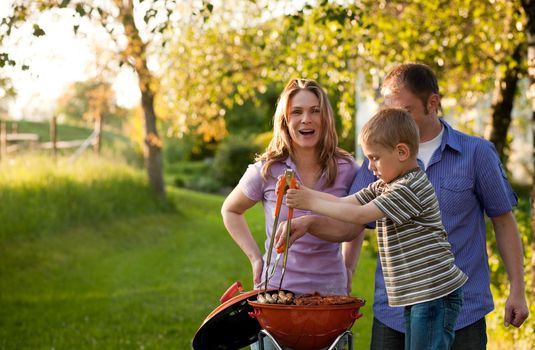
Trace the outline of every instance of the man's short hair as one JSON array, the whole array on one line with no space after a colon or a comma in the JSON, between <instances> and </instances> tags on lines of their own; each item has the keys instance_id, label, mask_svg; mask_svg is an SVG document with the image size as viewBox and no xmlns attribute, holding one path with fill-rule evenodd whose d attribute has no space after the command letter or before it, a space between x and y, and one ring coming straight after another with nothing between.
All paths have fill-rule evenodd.
<instances>
[{"instance_id":1,"label":"man's short hair","mask_svg":"<svg viewBox=\"0 0 535 350\"><path fill-rule=\"evenodd\" d=\"M440 95L438 83L435 73L426 65L421 63L405 63L397 66L387 74L382 85L383 94L385 89L389 89L395 92L397 90L401 88L405 88L413 94L420 98L420 99L427 110L427 101L432 94Z\"/></svg>"}]
</instances>

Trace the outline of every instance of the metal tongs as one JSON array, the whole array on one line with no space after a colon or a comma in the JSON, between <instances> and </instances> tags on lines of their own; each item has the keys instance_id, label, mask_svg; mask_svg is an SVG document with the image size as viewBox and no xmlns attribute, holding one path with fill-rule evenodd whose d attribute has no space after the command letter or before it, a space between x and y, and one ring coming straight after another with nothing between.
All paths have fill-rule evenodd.
<instances>
[{"instance_id":1,"label":"metal tongs","mask_svg":"<svg viewBox=\"0 0 535 350\"><path fill-rule=\"evenodd\" d=\"M277 229L282 202L283 197L287 189L296 189L296 181L294 171L290 169L287 169L282 177L279 178L276 189L277 193L277 197L275 209L274 222L267 257L266 269L269 269L274 242L275 234ZM265 271L264 292L267 292L268 282L273 276L275 272L282 253L284 253L281 278L278 290L281 289L286 269L289 241L291 226L291 220L293 216L293 208L288 208L287 221L285 236L286 241L285 244L277 249L277 255L271 271Z\"/></svg>"}]
</instances>

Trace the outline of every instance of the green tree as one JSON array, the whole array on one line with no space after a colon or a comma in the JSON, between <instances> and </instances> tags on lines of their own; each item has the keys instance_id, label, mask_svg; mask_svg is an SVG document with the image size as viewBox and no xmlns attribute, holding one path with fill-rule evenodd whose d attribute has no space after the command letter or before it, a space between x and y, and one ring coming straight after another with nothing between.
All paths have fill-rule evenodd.
<instances>
[{"instance_id":1,"label":"green tree","mask_svg":"<svg viewBox=\"0 0 535 350\"><path fill-rule=\"evenodd\" d=\"M80 24L75 25L73 29L77 33L84 19L88 19L105 30L108 34L115 49L115 54L118 62L129 65L137 74L144 119L144 153L146 166L150 182L156 194L162 198L166 197L162 171L161 148L161 141L158 133L156 113L154 107L154 102L158 87L154 72L149 69L147 62L152 49L165 43L161 34L167 29L172 20L172 15L186 17L193 14L203 18L208 18L213 7L209 2L204 1L187 6L174 0L156 1L115 0L106 2L73 0L43 0L39 1L23 0L16 0L12 3L10 15L2 19L0 30L0 44L8 37L17 26L24 22L33 22L33 35L37 37L47 33L35 21L35 16L47 11L57 9L70 12L75 17L79 19ZM0 67L6 64L15 65L15 61L11 59L8 52L0 52Z\"/></svg>"},{"instance_id":2,"label":"green tree","mask_svg":"<svg viewBox=\"0 0 535 350\"><path fill-rule=\"evenodd\" d=\"M430 65L439 77L444 97L453 98L455 102L446 107L457 112L473 107L483 95L487 94L496 86L494 103L492 107L491 135L490 139L497 144L501 158L505 160L506 139L517 82L524 74L523 63L519 61L517 52L522 50L525 36L522 30L523 15L517 3L509 1L452 1L421 0L417 1L377 1L378 10L362 12L364 25L370 28L371 36L369 40L363 43L363 51L375 58L381 68L388 70L392 64L409 61L419 61ZM361 6L371 7L375 2L363 1ZM433 16L424 16L420 14L433 13Z\"/></svg>"},{"instance_id":3,"label":"green tree","mask_svg":"<svg viewBox=\"0 0 535 350\"><path fill-rule=\"evenodd\" d=\"M210 21L204 21L200 18L194 18L175 24L174 30L167 33L170 37L162 53L160 63L163 69L161 83L163 87L158 111L169 119L174 120L173 134L181 136L187 133L195 133L203 136L206 141L221 141L227 134L227 113L235 107L244 105L247 100L251 100L267 91L268 83L265 75L261 71L268 61L265 55L263 38L267 33L262 32L263 25L256 20L262 16L262 7L251 1L236 0L215 6Z\"/></svg>"},{"instance_id":4,"label":"green tree","mask_svg":"<svg viewBox=\"0 0 535 350\"><path fill-rule=\"evenodd\" d=\"M515 59L515 51L523 48L522 15L517 3L503 0L468 2L461 0L446 3L438 0L398 1L382 1L362 0L348 3L323 1L266 20L241 23L221 17L215 26L199 26L192 23L170 42L165 55L165 72L162 83L165 87L164 103L169 111L179 111L179 133L191 131L191 125L198 124L197 132L211 131L208 137L223 138L226 133L226 112L233 103L241 104L265 92L266 85L285 81L291 77L298 76L316 79L326 88L342 121L340 126L341 140L352 138L355 103L355 83L360 72L365 74L369 91L365 92L374 96L384 74L397 62L420 61L428 64L438 73L445 96L455 100L451 108L463 109L473 107L477 100L496 86L507 89L497 89L493 115L491 139L497 144L500 154L504 153L516 83L523 75L523 65ZM211 128L205 124L207 119L200 115L209 117ZM434 16L420 16L431 12Z\"/></svg>"},{"instance_id":5,"label":"green tree","mask_svg":"<svg viewBox=\"0 0 535 350\"><path fill-rule=\"evenodd\" d=\"M96 153L100 153L102 137L102 130L104 123L116 126L120 126L126 119L128 115L128 111L118 106L115 102L115 94L111 84L94 79L83 82L77 82L71 85L63 95L59 97L56 113L64 116L68 120L79 123L84 122L93 126L98 133L97 142L95 146Z\"/></svg>"},{"instance_id":6,"label":"green tree","mask_svg":"<svg viewBox=\"0 0 535 350\"><path fill-rule=\"evenodd\" d=\"M118 127L125 121L128 111L116 104L115 93L110 83L101 81L94 79L85 81L72 83L67 89L64 94L60 96L57 102L57 114L63 114L66 120L76 123L87 123L92 126L99 116L109 124Z\"/></svg>"},{"instance_id":7,"label":"green tree","mask_svg":"<svg viewBox=\"0 0 535 350\"><path fill-rule=\"evenodd\" d=\"M533 165L533 169L535 169L535 129L533 125L535 125L535 1L531 0L522 0L522 5L527 17L527 23L526 27L528 47L527 53L528 73L530 84L528 91L528 97L531 102L532 114L531 122L532 122L533 141L533 150L532 155ZM535 301L535 170L533 171L532 178L531 201L531 232L532 236L531 247L531 296L532 302Z\"/></svg>"},{"instance_id":8,"label":"green tree","mask_svg":"<svg viewBox=\"0 0 535 350\"><path fill-rule=\"evenodd\" d=\"M16 92L12 84L11 78L3 77L0 74L0 120L6 118L8 113L7 104L8 101L16 96Z\"/></svg>"}]
</instances>

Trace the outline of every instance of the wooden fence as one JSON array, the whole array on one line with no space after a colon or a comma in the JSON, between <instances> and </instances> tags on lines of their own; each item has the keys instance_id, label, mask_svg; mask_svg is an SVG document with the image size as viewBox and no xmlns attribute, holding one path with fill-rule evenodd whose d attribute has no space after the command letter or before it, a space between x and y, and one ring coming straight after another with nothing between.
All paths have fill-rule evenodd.
<instances>
[{"instance_id":1,"label":"wooden fence","mask_svg":"<svg viewBox=\"0 0 535 350\"><path fill-rule=\"evenodd\" d=\"M89 146L95 146L99 139L100 130L96 129L87 139L79 140L59 141L57 131L57 121L55 117L51 119L50 128L50 142L39 142L39 135L34 133L18 133L18 124L15 122L11 123L11 130L9 130L5 121L0 121L0 161L6 158L8 154L19 152L22 148L51 150L55 158L59 149L77 149L71 158L72 161L79 157Z\"/></svg>"}]
</instances>

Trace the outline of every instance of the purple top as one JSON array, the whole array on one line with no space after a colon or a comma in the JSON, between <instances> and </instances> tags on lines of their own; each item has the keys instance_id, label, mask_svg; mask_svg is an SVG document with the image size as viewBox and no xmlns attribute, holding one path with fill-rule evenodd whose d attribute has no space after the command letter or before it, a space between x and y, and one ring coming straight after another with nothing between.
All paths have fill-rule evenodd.
<instances>
[{"instance_id":1,"label":"purple top","mask_svg":"<svg viewBox=\"0 0 535 350\"><path fill-rule=\"evenodd\" d=\"M483 139L467 135L455 130L441 118L444 130L441 146L434 153L425 172L435 189L441 211L442 218L455 258L455 264L470 278L463 287L464 297L464 304L458 317L455 329L463 328L481 319L494 308L490 286L490 276L486 246L486 229L484 213L491 218L507 213L517 204L517 199L508 181L494 147L491 143ZM380 264L377 264L375 279L374 316L389 327L404 333L403 308L393 308L388 306L384 280ZM351 191L356 192L374 180L374 176L367 168L369 162L365 161L356 177Z\"/></svg>"},{"instance_id":2,"label":"purple top","mask_svg":"<svg viewBox=\"0 0 535 350\"><path fill-rule=\"evenodd\" d=\"M318 292L324 294L347 295L347 277L339 243L326 242L307 233L291 245L289 250L285 276L283 282L282 288L298 294ZM293 169L297 180L301 182L299 172L291 159L287 158L284 162L274 163L271 167L267 179L262 178L261 169L264 162L259 161L250 165L241 179L239 185L244 194L253 201L263 201L267 237L264 244L266 252L271 238L276 200L275 188L278 176L283 174L286 169ZM325 183L325 174L322 174L314 189L341 197L346 196L358 168L354 161L346 159L338 159L338 174L333 186L326 188ZM282 266L282 256L275 273L268 284L268 288L278 288L280 282ZM287 209L284 196L279 219L279 223L287 218ZM295 209L294 218L311 214L313 212ZM270 269L274 262L276 255L276 251L272 256ZM263 263L267 263L267 255L265 254ZM264 274L267 269L264 265ZM265 276L263 273L262 282Z\"/></svg>"}]
</instances>

